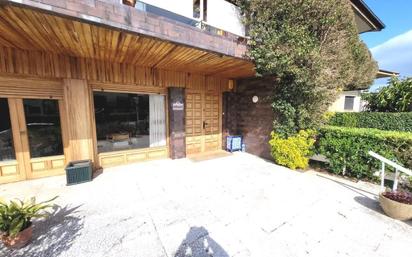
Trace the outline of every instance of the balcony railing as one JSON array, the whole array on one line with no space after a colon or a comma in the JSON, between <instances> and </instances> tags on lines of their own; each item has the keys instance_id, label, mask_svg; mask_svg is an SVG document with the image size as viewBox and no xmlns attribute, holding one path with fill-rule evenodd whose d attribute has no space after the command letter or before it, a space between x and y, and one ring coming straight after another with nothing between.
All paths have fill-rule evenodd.
<instances>
[{"instance_id":1,"label":"balcony railing","mask_svg":"<svg viewBox=\"0 0 412 257\"><path fill-rule=\"evenodd\" d=\"M141 1L137 1L135 8L141 11L157 15L175 21L194 27L198 28L213 34L221 36L240 43L246 43L246 38L221 29L215 27L210 25L206 22L199 19L190 18L164 9L153 5L151 5Z\"/></svg>"},{"instance_id":2,"label":"balcony railing","mask_svg":"<svg viewBox=\"0 0 412 257\"><path fill-rule=\"evenodd\" d=\"M155 6L145 3L141 1L137 1L135 8L141 11L154 14L160 16L189 25L194 27L198 27L199 25L199 21L192 19L189 18L175 13Z\"/></svg>"}]
</instances>

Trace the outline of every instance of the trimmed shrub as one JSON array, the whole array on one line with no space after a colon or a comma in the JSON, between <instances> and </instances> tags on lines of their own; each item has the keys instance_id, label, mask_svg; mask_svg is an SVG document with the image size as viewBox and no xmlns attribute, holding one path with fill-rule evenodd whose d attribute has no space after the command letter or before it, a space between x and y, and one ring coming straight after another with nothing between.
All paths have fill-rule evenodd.
<instances>
[{"instance_id":1,"label":"trimmed shrub","mask_svg":"<svg viewBox=\"0 0 412 257\"><path fill-rule=\"evenodd\" d=\"M313 137L315 132L311 130L300 130L296 135L285 138L280 137L278 133L272 132L272 138L269 142L271 149L271 154L277 164L285 166L289 168L294 169L300 168L303 169L307 167L309 162L309 157L315 141Z\"/></svg>"},{"instance_id":2,"label":"trimmed shrub","mask_svg":"<svg viewBox=\"0 0 412 257\"><path fill-rule=\"evenodd\" d=\"M329 166L331 171L337 174L352 176L358 178L367 178L372 179L374 171L380 167L380 162L368 155L368 151L373 151L406 167L412 167L412 133L405 132L385 131L376 129L364 128L349 128L329 126L325 126L320 129L316 146L316 152L325 156L330 160Z\"/></svg>"},{"instance_id":3,"label":"trimmed shrub","mask_svg":"<svg viewBox=\"0 0 412 257\"><path fill-rule=\"evenodd\" d=\"M329 125L334 126L350 127L361 128L375 128L383 130L412 132L412 112L396 113L389 113L367 112L361 112L359 113L336 113L330 117L329 121Z\"/></svg>"}]
</instances>

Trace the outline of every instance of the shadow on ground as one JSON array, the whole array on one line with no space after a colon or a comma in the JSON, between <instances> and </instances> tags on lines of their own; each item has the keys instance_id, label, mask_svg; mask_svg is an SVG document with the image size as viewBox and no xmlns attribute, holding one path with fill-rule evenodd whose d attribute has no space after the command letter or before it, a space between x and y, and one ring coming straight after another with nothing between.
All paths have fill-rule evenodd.
<instances>
[{"instance_id":1,"label":"shadow on ground","mask_svg":"<svg viewBox=\"0 0 412 257\"><path fill-rule=\"evenodd\" d=\"M380 205L379 201L376 199L372 199L368 197L358 196L354 198L354 200L365 207L370 209L383 215L386 215ZM412 220L408 220L410 221L402 221L406 224L410 226L412 226Z\"/></svg>"},{"instance_id":2,"label":"shadow on ground","mask_svg":"<svg viewBox=\"0 0 412 257\"><path fill-rule=\"evenodd\" d=\"M324 179L329 180L342 186L343 187L361 195L365 197L368 197L367 194L372 195L376 195L375 193L368 191L358 187L353 186L348 183L345 183L341 181L321 175L317 174L317 176Z\"/></svg>"},{"instance_id":3,"label":"shadow on ground","mask_svg":"<svg viewBox=\"0 0 412 257\"><path fill-rule=\"evenodd\" d=\"M369 209L379 213L383 215L385 215L385 214L379 203L380 202L376 199L373 199L369 197L361 196L357 196L353 198L355 199L354 200L361 205Z\"/></svg>"},{"instance_id":4,"label":"shadow on ground","mask_svg":"<svg viewBox=\"0 0 412 257\"><path fill-rule=\"evenodd\" d=\"M217 257L230 257L221 246L215 241L210 237L208 231L203 227L191 227L185 238L182 242L177 251L174 257L212 257L210 256Z\"/></svg>"},{"instance_id":5,"label":"shadow on ground","mask_svg":"<svg viewBox=\"0 0 412 257\"><path fill-rule=\"evenodd\" d=\"M24 248L17 250L10 250L1 245L0 256L21 257L54 257L70 249L75 239L79 236L83 226L83 218L76 216L77 210L80 206L74 207L67 207L55 207L51 215L47 218L33 222L33 237L31 242Z\"/></svg>"},{"instance_id":6,"label":"shadow on ground","mask_svg":"<svg viewBox=\"0 0 412 257\"><path fill-rule=\"evenodd\" d=\"M367 191L363 189L353 186L343 182L339 181L320 175L317 175L320 177L334 182L350 190L359 194L361 196L358 196L354 197L354 200L361 205L380 214L385 215L386 215L381 207L378 199L376 195L372 192ZM412 220L408 220L410 221L404 221L404 223L410 226L412 226ZM372 194L372 197L367 196Z\"/></svg>"}]
</instances>

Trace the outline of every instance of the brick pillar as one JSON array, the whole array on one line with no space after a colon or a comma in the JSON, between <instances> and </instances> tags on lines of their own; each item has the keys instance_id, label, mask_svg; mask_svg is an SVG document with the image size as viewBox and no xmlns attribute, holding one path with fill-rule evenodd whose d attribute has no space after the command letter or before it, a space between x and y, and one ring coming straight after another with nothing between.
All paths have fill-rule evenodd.
<instances>
[{"instance_id":1,"label":"brick pillar","mask_svg":"<svg viewBox=\"0 0 412 257\"><path fill-rule=\"evenodd\" d=\"M169 124L170 152L170 157L173 159L186 158L186 146L185 123L185 88L178 88L168 87L168 102Z\"/></svg>"}]
</instances>

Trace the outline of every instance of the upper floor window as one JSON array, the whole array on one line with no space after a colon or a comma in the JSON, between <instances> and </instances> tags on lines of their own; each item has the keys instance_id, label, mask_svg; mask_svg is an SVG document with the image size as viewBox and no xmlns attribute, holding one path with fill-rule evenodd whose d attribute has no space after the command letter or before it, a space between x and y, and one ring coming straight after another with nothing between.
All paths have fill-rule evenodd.
<instances>
[{"instance_id":1,"label":"upper floor window","mask_svg":"<svg viewBox=\"0 0 412 257\"><path fill-rule=\"evenodd\" d=\"M344 106L344 110L353 110L354 108L354 104L355 96L345 96Z\"/></svg>"},{"instance_id":2,"label":"upper floor window","mask_svg":"<svg viewBox=\"0 0 412 257\"><path fill-rule=\"evenodd\" d=\"M207 0L203 0L203 21L207 22Z\"/></svg>"},{"instance_id":3,"label":"upper floor window","mask_svg":"<svg viewBox=\"0 0 412 257\"><path fill-rule=\"evenodd\" d=\"M198 19L200 18L200 0L193 0L193 18Z\"/></svg>"},{"instance_id":4,"label":"upper floor window","mask_svg":"<svg viewBox=\"0 0 412 257\"><path fill-rule=\"evenodd\" d=\"M207 21L207 0L193 0L193 18L197 19L201 19L203 21Z\"/></svg>"}]
</instances>

